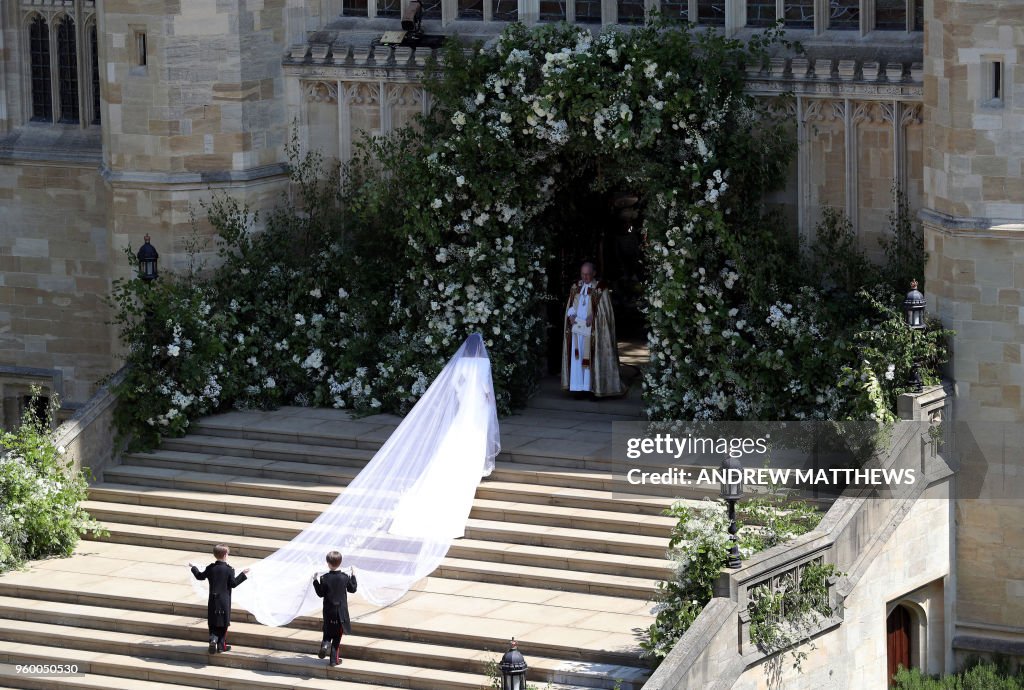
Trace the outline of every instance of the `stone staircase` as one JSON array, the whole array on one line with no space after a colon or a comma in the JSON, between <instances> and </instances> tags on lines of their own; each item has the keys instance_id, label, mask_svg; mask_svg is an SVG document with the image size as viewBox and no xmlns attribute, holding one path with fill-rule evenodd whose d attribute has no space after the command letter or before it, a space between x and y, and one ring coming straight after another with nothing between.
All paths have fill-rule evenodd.
<instances>
[{"instance_id":1,"label":"stone staircase","mask_svg":"<svg viewBox=\"0 0 1024 690\"><path fill-rule=\"evenodd\" d=\"M343 640L344 665L332 669L314 655L320 638L318 615L300 617L281 629L259 625L243 610L235 609L230 654L211 656L206 652L205 602L194 597L185 563L208 563L213 544L229 543L236 570L274 551L311 521L350 481L400 421L389 414L355 420L338 410L286 408L271 412L234 412L201 419L187 437L167 441L156 452L128 455L91 488L87 509L109 529L109 537L82 542L72 558L36 562L28 570L0 576L0 663L77 663L81 677L16 678L16 688L155 688L169 685L208 688L334 688L340 679L359 689L477 690L490 684L486 673L514 635L530 663L529 682L540 689L640 688L649 674L639 655L639 634L651 623L650 602L656 583L671 571L665 555L672 520L659 514L674 499L659 486L644 494L614 493L609 463L612 421L639 419L639 401L574 401L549 388L521 414L501 420L503 449L494 472L480 484L464 538L456 540L443 564L394 606L380 609L353 598L353 634Z\"/></svg>"}]
</instances>

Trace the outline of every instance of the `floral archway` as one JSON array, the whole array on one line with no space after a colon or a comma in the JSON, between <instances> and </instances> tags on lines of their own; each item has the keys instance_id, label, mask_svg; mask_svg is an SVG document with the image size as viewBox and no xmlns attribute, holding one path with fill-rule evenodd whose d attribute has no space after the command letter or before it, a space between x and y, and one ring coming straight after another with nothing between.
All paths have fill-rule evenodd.
<instances>
[{"instance_id":1,"label":"floral archway","mask_svg":"<svg viewBox=\"0 0 1024 690\"><path fill-rule=\"evenodd\" d=\"M633 189L642 197L648 339L652 359L644 374L644 396L651 418L790 418L889 415L912 362L937 359L940 334L907 344L898 316L872 295L849 299L861 287L904 279L870 267L837 224L823 234L831 254L801 257L784 222L761 203L766 192L782 185L795 143L790 120L780 105L744 93L745 72L785 42L774 28L745 42L678 24L593 34L565 24L528 28L514 23L490 46L464 50L453 40L439 63L428 65L426 82L433 104L430 116L386 139L370 141L344 171L324 171L316 154L293 154L293 197L261 221L262 232L252 232L256 215L223 195L211 200L207 216L222 240L218 269L117 284L118 320L135 366L120 387L119 427L146 445L183 431L192 417L220 408L296 403L402 413L415 402L460 341L474 331L485 335L502 410L523 405L536 384L548 329L544 308L550 287L544 269L551 247L550 210L569 189ZM918 270L905 256L891 265ZM830 299L838 283L846 299Z\"/></svg>"}]
</instances>

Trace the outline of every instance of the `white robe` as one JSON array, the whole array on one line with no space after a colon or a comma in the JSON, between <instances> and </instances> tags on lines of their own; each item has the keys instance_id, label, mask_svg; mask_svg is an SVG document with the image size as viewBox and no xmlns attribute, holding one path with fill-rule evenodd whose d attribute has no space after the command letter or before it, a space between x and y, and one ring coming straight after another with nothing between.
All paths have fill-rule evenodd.
<instances>
[{"instance_id":1,"label":"white robe","mask_svg":"<svg viewBox=\"0 0 1024 690\"><path fill-rule=\"evenodd\" d=\"M571 353L580 352L582 356L578 357L570 355L570 378L569 391L591 391L591 367L584 368L582 364L583 358L583 336L577 333L571 333ZM580 289L576 306L570 306L566 314L567 318L575 316L577 324L585 324L590 312L590 292L594 284L586 283Z\"/></svg>"}]
</instances>

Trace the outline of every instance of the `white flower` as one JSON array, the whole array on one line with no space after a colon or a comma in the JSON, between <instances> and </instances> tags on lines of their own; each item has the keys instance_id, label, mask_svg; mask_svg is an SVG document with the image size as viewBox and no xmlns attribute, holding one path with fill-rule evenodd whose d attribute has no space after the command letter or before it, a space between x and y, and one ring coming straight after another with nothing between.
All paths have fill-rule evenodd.
<instances>
[{"instance_id":1,"label":"white flower","mask_svg":"<svg viewBox=\"0 0 1024 690\"><path fill-rule=\"evenodd\" d=\"M306 322L305 317L301 314L298 313L294 315L295 325L298 326L303 326Z\"/></svg>"},{"instance_id":2,"label":"white flower","mask_svg":"<svg viewBox=\"0 0 1024 690\"><path fill-rule=\"evenodd\" d=\"M307 369L320 369L323 362L323 352L316 348L301 364L302 368Z\"/></svg>"},{"instance_id":3,"label":"white flower","mask_svg":"<svg viewBox=\"0 0 1024 690\"><path fill-rule=\"evenodd\" d=\"M453 115L451 119L452 123L456 125L456 127L460 128L466 124L466 117L464 113L460 111L456 111Z\"/></svg>"},{"instance_id":4,"label":"white flower","mask_svg":"<svg viewBox=\"0 0 1024 690\"><path fill-rule=\"evenodd\" d=\"M435 198L432 203L431 205L433 209L437 209L441 208L442 204L442 200L439 198Z\"/></svg>"},{"instance_id":5,"label":"white flower","mask_svg":"<svg viewBox=\"0 0 1024 690\"><path fill-rule=\"evenodd\" d=\"M338 296L340 299L344 299L348 297L349 293L343 288L339 288L338 292Z\"/></svg>"},{"instance_id":6,"label":"white flower","mask_svg":"<svg viewBox=\"0 0 1024 690\"><path fill-rule=\"evenodd\" d=\"M614 62L618 60L619 55L617 50L613 48L609 48L606 52L607 56Z\"/></svg>"},{"instance_id":7,"label":"white flower","mask_svg":"<svg viewBox=\"0 0 1024 690\"><path fill-rule=\"evenodd\" d=\"M476 96L476 100L475 101L477 105L483 104L485 100L485 95L482 93L478 92Z\"/></svg>"},{"instance_id":8,"label":"white flower","mask_svg":"<svg viewBox=\"0 0 1024 690\"><path fill-rule=\"evenodd\" d=\"M310 296L314 298L321 298L322 294L320 289L319 288L315 288L309 292Z\"/></svg>"},{"instance_id":9,"label":"white flower","mask_svg":"<svg viewBox=\"0 0 1024 690\"><path fill-rule=\"evenodd\" d=\"M254 356L250 356L247 360L247 362L250 366L254 367L258 366L258 362L256 358Z\"/></svg>"},{"instance_id":10,"label":"white flower","mask_svg":"<svg viewBox=\"0 0 1024 690\"><path fill-rule=\"evenodd\" d=\"M465 177L462 175L460 175L456 177L456 181L457 185L461 187L465 184Z\"/></svg>"},{"instance_id":11,"label":"white flower","mask_svg":"<svg viewBox=\"0 0 1024 690\"><path fill-rule=\"evenodd\" d=\"M177 357L180 353L180 347L177 345L169 345L167 348L167 352L169 356L173 357Z\"/></svg>"},{"instance_id":12,"label":"white flower","mask_svg":"<svg viewBox=\"0 0 1024 690\"><path fill-rule=\"evenodd\" d=\"M272 377L267 377L264 382L264 388L272 389L276 387L276 380Z\"/></svg>"},{"instance_id":13,"label":"white flower","mask_svg":"<svg viewBox=\"0 0 1024 690\"><path fill-rule=\"evenodd\" d=\"M886 380L893 380L895 373L895 364L889 364L885 373L884 376Z\"/></svg>"}]
</instances>

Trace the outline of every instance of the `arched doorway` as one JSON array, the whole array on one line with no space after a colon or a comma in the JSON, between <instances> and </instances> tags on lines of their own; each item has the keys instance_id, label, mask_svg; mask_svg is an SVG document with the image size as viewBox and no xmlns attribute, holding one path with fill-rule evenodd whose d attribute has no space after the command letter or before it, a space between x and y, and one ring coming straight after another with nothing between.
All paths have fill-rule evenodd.
<instances>
[{"instance_id":1,"label":"arched doorway","mask_svg":"<svg viewBox=\"0 0 1024 690\"><path fill-rule=\"evenodd\" d=\"M892 678L901 666L905 668L911 668L911 651L912 615L908 608L897 604L887 618L887 676L890 687L892 683Z\"/></svg>"}]
</instances>

